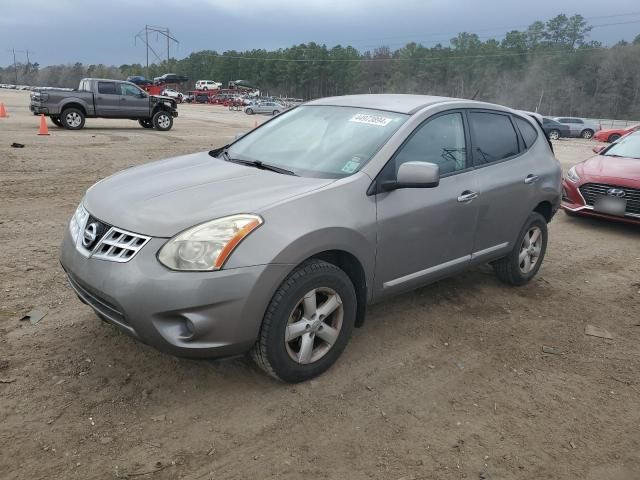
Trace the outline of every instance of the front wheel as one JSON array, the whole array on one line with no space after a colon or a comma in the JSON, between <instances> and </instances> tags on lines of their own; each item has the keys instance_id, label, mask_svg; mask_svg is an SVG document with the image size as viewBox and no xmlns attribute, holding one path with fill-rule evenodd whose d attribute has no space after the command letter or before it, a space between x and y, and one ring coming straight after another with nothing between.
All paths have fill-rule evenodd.
<instances>
[{"instance_id":1,"label":"front wheel","mask_svg":"<svg viewBox=\"0 0 640 480\"><path fill-rule=\"evenodd\" d=\"M60 128L63 128L63 125L60 119L60 117L56 116L51 116L50 118L54 125Z\"/></svg>"},{"instance_id":2,"label":"front wheel","mask_svg":"<svg viewBox=\"0 0 640 480\"><path fill-rule=\"evenodd\" d=\"M279 111L277 110L275 110L271 113L273 113L273 116L275 116L279 114Z\"/></svg>"},{"instance_id":3,"label":"front wheel","mask_svg":"<svg viewBox=\"0 0 640 480\"><path fill-rule=\"evenodd\" d=\"M586 129L581 132L581 137L585 139L590 139L592 138L594 133L593 130L589 129Z\"/></svg>"},{"instance_id":4,"label":"front wheel","mask_svg":"<svg viewBox=\"0 0 640 480\"><path fill-rule=\"evenodd\" d=\"M153 117L152 121L155 128L160 131L169 131L172 127L173 121L173 117L168 112L164 111L158 111Z\"/></svg>"},{"instance_id":5,"label":"front wheel","mask_svg":"<svg viewBox=\"0 0 640 480\"><path fill-rule=\"evenodd\" d=\"M254 113L253 109L249 108L248 107L245 111L248 115L252 115Z\"/></svg>"},{"instance_id":6,"label":"front wheel","mask_svg":"<svg viewBox=\"0 0 640 480\"><path fill-rule=\"evenodd\" d=\"M84 113L80 110L75 108L66 108L62 113L60 120L63 127L64 128L72 130L78 130L83 128L85 123L85 117Z\"/></svg>"},{"instance_id":7,"label":"front wheel","mask_svg":"<svg viewBox=\"0 0 640 480\"><path fill-rule=\"evenodd\" d=\"M150 129L154 127L153 123L151 119L140 119L138 121L141 127L148 129Z\"/></svg>"},{"instance_id":8,"label":"front wheel","mask_svg":"<svg viewBox=\"0 0 640 480\"><path fill-rule=\"evenodd\" d=\"M520 233L512 251L505 257L493 263L498 277L502 282L515 286L520 286L529 282L537 273L540 268L546 252L548 233L546 220L543 216L536 212L532 212L527 220Z\"/></svg>"},{"instance_id":9,"label":"front wheel","mask_svg":"<svg viewBox=\"0 0 640 480\"><path fill-rule=\"evenodd\" d=\"M610 135L608 140L610 144L616 141L620 138L620 135L618 134L614 134Z\"/></svg>"},{"instance_id":10,"label":"front wheel","mask_svg":"<svg viewBox=\"0 0 640 480\"><path fill-rule=\"evenodd\" d=\"M558 130L554 129L549 132L549 139L552 140L558 140L560 137L560 133Z\"/></svg>"},{"instance_id":11,"label":"front wheel","mask_svg":"<svg viewBox=\"0 0 640 480\"><path fill-rule=\"evenodd\" d=\"M260 331L258 339L252 351L252 356L260 368L270 375L282 381L294 383L305 381L319 375L332 366L341 354L349 340L355 324L357 299L354 287L346 273L335 265L317 259L304 262L289 275L275 293L267 309Z\"/></svg>"}]
</instances>

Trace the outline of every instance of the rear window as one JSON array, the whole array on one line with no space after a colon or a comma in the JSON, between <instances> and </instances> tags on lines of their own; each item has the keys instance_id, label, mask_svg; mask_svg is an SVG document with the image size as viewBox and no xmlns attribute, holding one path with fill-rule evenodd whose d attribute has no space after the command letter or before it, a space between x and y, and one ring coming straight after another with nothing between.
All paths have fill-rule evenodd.
<instances>
[{"instance_id":1,"label":"rear window","mask_svg":"<svg viewBox=\"0 0 640 480\"><path fill-rule=\"evenodd\" d=\"M530 148L536 140L538 135L536 130L530 122L523 118L514 116L515 122L523 138L525 144L525 148Z\"/></svg>"},{"instance_id":2,"label":"rear window","mask_svg":"<svg viewBox=\"0 0 640 480\"><path fill-rule=\"evenodd\" d=\"M510 118L508 115L498 113L478 112L469 112L469 119L473 149L473 161L475 166L479 166L506 159L519 154L518 138Z\"/></svg>"},{"instance_id":3,"label":"rear window","mask_svg":"<svg viewBox=\"0 0 640 480\"><path fill-rule=\"evenodd\" d=\"M103 94L116 94L116 84L113 82L98 82L98 93Z\"/></svg>"}]
</instances>

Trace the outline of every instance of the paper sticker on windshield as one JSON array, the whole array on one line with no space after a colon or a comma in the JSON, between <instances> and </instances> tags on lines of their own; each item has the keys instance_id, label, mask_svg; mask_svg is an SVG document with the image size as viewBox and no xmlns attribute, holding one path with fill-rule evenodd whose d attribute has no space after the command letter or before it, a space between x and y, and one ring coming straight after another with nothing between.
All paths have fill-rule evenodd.
<instances>
[{"instance_id":1,"label":"paper sticker on windshield","mask_svg":"<svg viewBox=\"0 0 640 480\"><path fill-rule=\"evenodd\" d=\"M350 122L361 123L370 125L379 126L383 127L389 124L393 119L382 116L365 114L357 114L349 120Z\"/></svg>"},{"instance_id":2,"label":"paper sticker on windshield","mask_svg":"<svg viewBox=\"0 0 640 480\"><path fill-rule=\"evenodd\" d=\"M358 169L360 165L359 161L350 160L343 166L341 170L346 173L353 173ZM356 158L358 157L353 157Z\"/></svg>"}]
</instances>

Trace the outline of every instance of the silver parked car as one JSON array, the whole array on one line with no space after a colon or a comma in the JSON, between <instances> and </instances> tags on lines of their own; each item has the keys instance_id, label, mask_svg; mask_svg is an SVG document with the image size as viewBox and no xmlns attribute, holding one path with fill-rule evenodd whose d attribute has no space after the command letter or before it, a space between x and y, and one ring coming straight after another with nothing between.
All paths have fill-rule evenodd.
<instances>
[{"instance_id":1,"label":"silver parked car","mask_svg":"<svg viewBox=\"0 0 640 480\"><path fill-rule=\"evenodd\" d=\"M595 132L599 131L601 128L600 124L593 121L572 117L555 117L554 120L563 125L567 126L569 129L569 137L579 137L587 139L591 139Z\"/></svg>"},{"instance_id":2,"label":"silver parked car","mask_svg":"<svg viewBox=\"0 0 640 480\"><path fill-rule=\"evenodd\" d=\"M547 225L560 205L562 171L540 126L532 118L497 105L449 98L412 95L357 95L316 100L281 114L225 147L130 168L92 185L72 217L61 247L60 260L77 295L104 320L160 350L188 357L217 357L251 352L258 365L271 375L287 382L303 381L322 373L338 359L356 326L363 325L367 305L460 272L474 265L491 263L500 279L510 285L524 285L540 270L547 244Z\"/></svg>"},{"instance_id":3,"label":"silver parked car","mask_svg":"<svg viewBox=\"0 0 640 480\"><path fill-rule=\"evenodd\" d=\"M253 103L247 106L244 111L249 115L259 113L264 113L268 114L277 115L287 109L284 105L277 102L269 101L263 101L259 102Z\"/></svg>"}]
</instances>

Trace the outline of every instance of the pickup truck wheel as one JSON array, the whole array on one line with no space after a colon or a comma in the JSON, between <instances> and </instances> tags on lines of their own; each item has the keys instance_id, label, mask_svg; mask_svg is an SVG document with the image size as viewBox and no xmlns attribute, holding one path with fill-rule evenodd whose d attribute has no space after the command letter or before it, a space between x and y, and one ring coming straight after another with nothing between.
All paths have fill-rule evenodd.
<instances>
[{"instance_id":1,"label":"pickup truck wheel","mask_svg":"<svg viewBox=\"0 0 640 480\"><path fill-rule=\"evenodd\" d=\"M52 122L56 126L62 128L63 128L62 122L58 116L51 116L50 118Z\"/></svg>"},{"instance_id":2,"label":"pickup truck wheel","mask_svg":"<svg viewBox=\"0 0 640 480\"><path fill-rule=\"evenodd\" d=\"M349 340L355 324L357 299L354 287L346 273L335 265L315 259L303 262L287 277L275 293L266 311L257 341L252 351L252 355L258 366L271 376L283 381L293 383L304 381L319 375L332 366L341 354Z\"/></svg>"},{"instance_id":3,"label":"pickup truck wheel","mask_svg":"<svg viewBox=\"0 0 640 480\"><path fill-rule=\"evenodd\" d=\"M173 119L171 115L165 111L158 111L153 117L153 126L158 130L163 131L167 131L171 129L173 123Z\"/></svg>"},{"instance_id":4,"label":"pickup truck wheel","mask_svg":"<svg viewBox=\"0 0 640 480\"><path fill-rule=\"evenodd\" d=\"M493 262L497 276L504 283L515 286L520 286L526 284L536 275L542 264L546 251L548 235L547 228L547 223L544 217L540 214L536 212L532 212L523 227L515 243L512 251L505 257Z\"/></svg>"},{"instance_id":5,"label":"pickup truck wheel","mask_svg":"<svg viewBox=\"0 0 640 480\"><path fill-rule=\"evenodd\" d=\"M80 110L75 108L66 108L62 113L60 119L63 127L67 129L74 130L78 130L83 128L85 123L85 117L84 113Z\"/></svg>"},{"instance_id":6,"label":"pickup truck wheel","mask_svg":"<svg viewBox=\"0 0 640 480\"><path fill-rule=\"evenodd\" d=\"M150 129L154 127L153 123L151 119L142 119L138 120L139 124L144 128Z\"/></svg>"}]
</instances>

